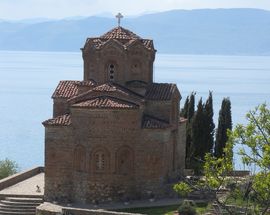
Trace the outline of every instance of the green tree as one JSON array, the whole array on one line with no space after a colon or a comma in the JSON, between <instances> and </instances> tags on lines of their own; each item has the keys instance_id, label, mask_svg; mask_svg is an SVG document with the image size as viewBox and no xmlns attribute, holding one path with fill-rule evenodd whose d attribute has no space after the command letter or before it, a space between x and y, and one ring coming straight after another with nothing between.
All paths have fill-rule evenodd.
<instances>
[{"instance_id":1,"label":"green tree","mask_svg":"<svg viewBox=\"0 0 270 215\"><path fill-rule=\"evenodd\" d=\"M223 154L223 150L228 139L227 132L227 130L231 130L232 128L231 106L231 103L229 98L224 98L222 102L221 109L219 113L218 126L216 134L215 149L215 156L217 157L221 157L225 154Z\"/></svg>"},{"instance_id":2,"label":"green tree","mask_svg":"<svg viewBox=\"0 0 270 215\"><path fill-rule=\"evenodd\" d=\"M194 115L195 111L195 97L196 93L194 92L192 92L189 98L188 109L187 114L187 118L190 123Z\"/></svg>"},{"instance_id":3,"label":"green tree","mask_svg":"<svg viewBox=\"0 0 270 215\"><path fill-rule=\"evenodd\" d=\"M203 142L205 141L205 125L204 108L202 100L202 98L198 101L197 110L192 121L192 143L195 150L194 151L194 157L200 160L203 160L205 155L205 151Z\"/></svg>"},{"instance_id":4,"label":"green tree","mask_svg":"<svg viewBox=\"0 0 270 215\"><path fill-rule=\"evenodd\" d=\"M214 194L214 200L222 209L227 211L230 214L258 214L262 215L267 214L270 207L270 110L268 109L266 104L263 104L248 113L247 118L248 122L247 125L237 125L233 131L228 130L227 132L228 138L222 153L225 156L218 157L209 153L205 156L204 171L205 175L203 180L196 184L194 184L188 181L181 183L177 190L178 193L192 189L194 190L209 191ZM233 169L232 161L233 157L233 147L237 144L243 146L238 153L242 158L242 162L246 165L257 169L251 176L242 179L230 177ZM224 195L219 195L223 188L230 189ZM227 204L232 204L232 202L235 204L240 204L240 207L228 207ZM239 203L236 199L243 201ZM190 189L186 187L190 185Z\"/></svg>"},{"instance_id":5,"label":"green tree","mask_svg":"<svg viewBox=\"0 0 270 215\"><path fill-rule=\"evenodd\" d=\"M195 108L195 94L197 93L192 92L190 96L187 99L185 103L184 110L186 105L187 109L186 113L187 117L186 134L186 168L191 168L191 158L193 157L194 151L195 151L194 146L192 143L192 120L194 116Z\"/></svg>"},{"instance_id":6,"label":"green tree","mask_svg":"<svg viewBox=\"0 0 270 215\"><path fill-rule=\"evenodd\" d=\"M204 108L205 115L204 113L205 119L205 140L204 144L205 148L204 149L205 153L208 153L212 151L214 146L214 133L215 125L213 121L213 117L214 113L213 108L213 103L212 92L209 92L209 94L208 98L205 103Z\"/></svg>"},{"instance_id":7,"label":"green tree","mask_svg":"<svg viewBox=\"0 0 270 215\"><path fill-rule=\"evenodd\" d=\"M246 116L248 121L247 125L237 125L234 130L230 135L233 143L242 145L243 147L240 149L239 154L242 158L242 162L252 168L257 170L251 179L252 185L250 190L255 194L257 203L259 207L264 208L261 210L261 214L266 214L268 209L270 208L270 109L268 109L266 104L262 104L251 111Z\"/></svg>"},{"instance_id":8,"label":"green tree","mask_svg":"<svg viewBox=\"0 0 270 215\"><path fill-rule=\"evenodd\" d=\"M189 101L189 97L188 95L185 101L184 107L182 108L180 112L180 116L186 118L187 120L188 112Z\"/></svg>"},{"instance_id":9,"label":"green tree","mask_svg":"<svg viewBox=\"0 0 270 215\"><path fill-rule=\"evenodd\" d=\"M9 176L14 174L17 173L18 170L18 166L16 162L8 159L7 158L4 160L0 160L0 179L2 179Z\"/></svg>"}]
</instances>

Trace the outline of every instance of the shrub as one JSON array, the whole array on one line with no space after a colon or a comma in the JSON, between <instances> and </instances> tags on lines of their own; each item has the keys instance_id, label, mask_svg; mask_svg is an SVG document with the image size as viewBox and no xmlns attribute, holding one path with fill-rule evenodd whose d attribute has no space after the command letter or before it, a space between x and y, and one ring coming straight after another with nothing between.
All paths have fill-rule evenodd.
<instances>
[{"instance_id":1,"label":"shrub","mask_svg":"<svg viewBox=\"0 0 270 215\"><path fill-rule=\"evenodd\" d=\"M197 213L196 214L195 203L192 201L183 201L183 202L178 209L178 211L179 215L196 215Z\"/></svg>"}]
</instances>

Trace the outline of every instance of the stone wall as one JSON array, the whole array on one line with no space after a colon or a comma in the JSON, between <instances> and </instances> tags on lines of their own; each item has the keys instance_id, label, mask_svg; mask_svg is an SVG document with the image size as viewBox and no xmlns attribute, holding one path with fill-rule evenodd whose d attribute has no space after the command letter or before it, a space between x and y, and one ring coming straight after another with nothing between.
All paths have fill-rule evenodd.
<instances>
[{"instance_id":1,"label":"stone wall","mask_svg":"<svg viewBox=\"0 0 270 215\"><path fill-rule=\"evenodd\" d=\"M63 215L141 215L143 214L133 213L116 212L111 211L101 210L91 210L75 209L63 208Z\"/></svg>"},{"instance_id":2,"label":"stone wall","mask_svg":"<svg viewBox=\"0 0 270 215\"><path fill-rule=\"evenodd\" d=\"M72 173L73 159L72 161L73 153L73 144L74 140L72 134L72 129L67 126L50 126L45 128L45 194L45 200L50 201L50 200L57 201L70 201L72 193Z\"/></svg>"},{"instance_id":3,"label":"stone wall","mask_svg":"<svg viewBox=\"0 0 270 215\"><path fill-rule=\"evenodd\" d=\"M44 172L44 168L42 167L35 167L35 168L19 173L13 175L8 177L1 180L0 181L0 190L1 190L8 187L20 182L29 178L42 172Z\"/></svg>"},{"instance_id":4,"label":"stone wall","mask_svg":"<svg viewBox=\"0 0 270 215\"><path fill-rule=\"evenodd\" d=\"M132 46L130 46L128 50L124 49L122 45L112 39L111 42L106 44L101 50L96 50L90 47L89 47L83 51L84 67L84 80L93 79L99 83L104 83L110 81L109 76L109 67L111 64L114 65L114 82L124 85L128 81L135 80L139 80L151 83L153 82L152 78L153 70L153 64L155 56L155 51L149 51L143 46L139 44L135 44Z\"/></svg>"},{"instance_id":5,"label":"stone wall","mask_svg":"<svg viewBox=\"0 0 270 215\"><path fill-rule=\"evenodd\" d=\"M56 98L58 99L54 99L53 104L53 117L56 117L64 114L69 113L69 105L67 101L67 99L61 98Z\"/></svg>"},{"instance_id":6,"label":"stone wall","mask_svg":"<svg viewBox=\"0 0 270 215\"><path fill-rule=\"evenodd\" d=\"M52 204L51 203L45 202L45 203L37 207L36 211L36 215L141 215L143 214L134 213L130 213L118 212L103 210L102 209L96 210L83 209L71 208L67 208Z\"/></svg>"},{"instance_id":7,"label":"stone wall","mask_svg":"<svg viewBox=\"0 0 270 215\"><path fill-rule=\"evenodd\" d=\"M184 140L177 142L178 134L170 128L166 129L141 129L141 123L143 115L141 109L119 110L98 109L96 110L91 109L71 108L72 124L69 126L50 126L46 127L45 153L45 199L49 201L70 202L91 203L94 201L104 202L117 201L124 201L128 199L135 199L150 198L150 194L159 197L167 196L172 190L169 184L171 177L185 164L178 164L183 160L177 160L178 154L181 155L186 152L181 151L182 144L184 144ZM101 169L97 169L97 165L101 165Z\"/></svg>"}]
</instances>

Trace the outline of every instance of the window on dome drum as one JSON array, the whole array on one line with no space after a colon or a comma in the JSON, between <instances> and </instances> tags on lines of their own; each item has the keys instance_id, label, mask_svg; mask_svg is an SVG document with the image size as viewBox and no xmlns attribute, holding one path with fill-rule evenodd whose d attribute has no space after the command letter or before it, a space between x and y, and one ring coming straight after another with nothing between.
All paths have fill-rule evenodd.
<instances>
[{"instance_id":1,"label":"window on dome drum","mask_svg":"<svg viewBox=\"0 0 270 215\"><path fill-rule=\"evenodd\" d=\"M113 64L109 64L108 71L109 81L114 81L115 69L115 65Z\"/></svg>"}]
</instances>

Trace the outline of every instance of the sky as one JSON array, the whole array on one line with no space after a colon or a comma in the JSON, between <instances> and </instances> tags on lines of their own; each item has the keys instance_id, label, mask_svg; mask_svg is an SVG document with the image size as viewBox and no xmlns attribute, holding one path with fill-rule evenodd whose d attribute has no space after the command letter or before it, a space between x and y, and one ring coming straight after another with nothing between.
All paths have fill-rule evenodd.
<instances>
[{"instance_id":1,"label":"sky","mask_svg":"<svg viewBox=\"0 0 270 215\"><path fill-rule=\"evenodd\" d=\"M59 19L67 17L86 16L112 14L120 12L127 16L139 15L144 13L148 13L164 11L176 9L188 9L215 8L256 8L270 10L270 0L0 0L0 19L16 20L20 19L45 18Z\"/></svg>"}]
</instances>

